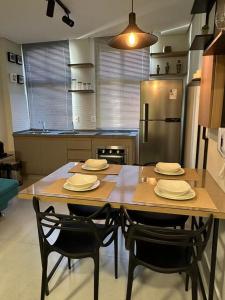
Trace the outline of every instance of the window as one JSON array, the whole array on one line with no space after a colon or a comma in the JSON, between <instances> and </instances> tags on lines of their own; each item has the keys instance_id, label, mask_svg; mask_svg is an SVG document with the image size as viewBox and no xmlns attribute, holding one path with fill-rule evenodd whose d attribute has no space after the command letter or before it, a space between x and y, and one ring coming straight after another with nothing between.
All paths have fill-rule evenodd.
<instances>
[{"instance_id":1,"label":"window","mask_svg":"<svg viewBox=\"0 0 225 300\"><path fill-rule=\"evenodd\" d=\"M72 101L71 96L68 92L70 81L70 68L68 68L69 58L69 41L58 41L55 42L28 44L23 45L23 51L25 70L27 93L30 117L31 128L42 128L42 122L44 122L47 129L68 129L72 128Z\"/></svg>"},{"instance_id":2,"label":"window","mask_svg":"<svg viewBox=\"0 0 225 300\"><path fill-rule=\"evenodd\" d=\"M96 72L97 94L97 127L104 129L109 128L116 129L125 129L138 128L140 109L140 81L149 79L149 48L138 50L127 51L114 49L107 45L108 39L104 38L96 38Z\"/></svg>"}]
</instances>

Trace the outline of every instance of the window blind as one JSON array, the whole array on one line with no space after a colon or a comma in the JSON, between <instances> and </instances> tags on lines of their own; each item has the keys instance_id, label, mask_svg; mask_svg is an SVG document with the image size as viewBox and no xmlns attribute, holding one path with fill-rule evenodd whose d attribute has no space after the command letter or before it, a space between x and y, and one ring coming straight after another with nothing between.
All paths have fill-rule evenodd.
<instances>
[{"instance_id":1,"label":"window blind","mask_svg":"<svg viewBox=\"0 0 225 300\"><path fill-rule=\"evenodd\" d=\"M104 129L126 129L137 128L139 127L140 105L140 80L148 80L149 76L149 48L138 50L127 51L115 49L108 46L108 38L95 38L96 68L96 81L97 103L97 127Z\"/></svg>"},{"instance_id":2,"label":"window blind","mask_svg":"<svg viewBox=\"0 0 225 300\"><path fill-rule=\"evenodd\" d=\"M46 128L51 129L68 129L72 128L72 98L68 91L70 84L70 69L68 68L69 58L69 41L59 41L55 42L28 44L23 45L23 51L25 70L26 84L30 118L31 128L42 128L42 122L45 122Z\"/></svg>"}]
</instances>

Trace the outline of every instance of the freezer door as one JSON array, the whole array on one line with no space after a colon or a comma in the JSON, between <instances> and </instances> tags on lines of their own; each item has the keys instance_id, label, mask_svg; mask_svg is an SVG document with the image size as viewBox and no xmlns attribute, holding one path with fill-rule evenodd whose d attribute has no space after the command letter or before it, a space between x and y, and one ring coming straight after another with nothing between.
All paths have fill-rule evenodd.
<instances>
[{"instance_id":1,"label":"freezer door","mask_svg":"<svg viewBox=\"0 0 225 300\"><path fill-rule=\"evenodd\" d=\"M160 161L163 162L180 162L181 152L180 138L181 130L180 122L175 120L168 119L168 122L162 121L152 121L146 122L144 121L140 121L139 146L139 165L154 164Z\"/></svg>"},{"instance_id":2,"label":"freezer door","mask_svg":"<svg viewBox=\"0 0 225 300\"><path fill-rule=\"evenodd\" d=\"M183 90L183 80L153 80L149 81L141 81L141 94L140 92L141 99L140 104L141 102L140 113L140 120L146 120L146 115L148 118L148 120L163 120L166 118L175 118L181 117L182 106Z\"/></svg>"}]
</instances>

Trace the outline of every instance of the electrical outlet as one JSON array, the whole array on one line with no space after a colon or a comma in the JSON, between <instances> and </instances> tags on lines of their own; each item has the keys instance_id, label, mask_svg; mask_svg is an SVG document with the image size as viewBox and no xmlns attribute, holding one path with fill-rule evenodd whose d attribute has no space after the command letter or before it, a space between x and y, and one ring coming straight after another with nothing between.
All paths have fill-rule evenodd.
<instances>
[{"instance_id":1,"label":"electrical outlet","mask_svg":"<svg viewBox=\"0 0 225 300\"><path fill-rule=\"evenodd\" d=\"M74 116L74 121L75 123L79 123L80 119L79 116Z\"/></svg>"},{"instance_id":2,"label":"electrical outlet","mask_svg":"<svg viewBox=\"0 0 225 300\"><path fill-rule=\"evenodd\" d=\"M96 116L94 115L92 116L91 117L91 122L96 123Z\"/></svg>"}]
</instances>

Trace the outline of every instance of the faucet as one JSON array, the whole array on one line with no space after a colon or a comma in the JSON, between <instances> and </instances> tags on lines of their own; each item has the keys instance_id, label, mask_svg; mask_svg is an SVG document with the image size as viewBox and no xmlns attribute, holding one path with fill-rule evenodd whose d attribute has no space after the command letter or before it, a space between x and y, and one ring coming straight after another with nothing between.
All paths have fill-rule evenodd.
<instances>
[{"instance_id":1,"label":"faucet","mask_svg":"<svg viewBox=\"0 0 225 300\"><path fill-rule=\"evenodd\" d=\"M79 133L76 129L75 131L74 121L72 119L72 130L74 134L78 134Z\"/></svg>"},{"instance_id":2,"label":"faucet","mask_svg":"<svg viewBox=\"0 0 225 300\"><path fill-rule=\"evenodd\" d=\"M44 132L48 131L46 129L45 122L43 121L41 121L42 127L42 131Z\"/></svg>"}]
</instances>

